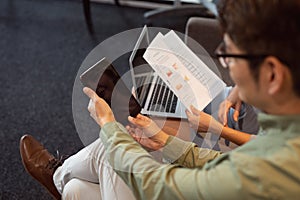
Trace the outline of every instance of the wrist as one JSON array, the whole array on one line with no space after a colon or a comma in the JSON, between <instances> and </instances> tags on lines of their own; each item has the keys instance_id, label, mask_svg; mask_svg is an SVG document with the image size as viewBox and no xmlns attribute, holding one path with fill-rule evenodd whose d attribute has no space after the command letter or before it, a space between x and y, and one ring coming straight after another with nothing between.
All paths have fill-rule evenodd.
<instances>
[{"instance_id":1,"label":"wrist","mask_svg":"<svg viewBox=\"0 0 300 200\"><path fill-rule=\"evenodd\" d=\"M164 147L166 145L167 141L170 136L164 132L162 131L161 131L156 134L157 135L152 136L152 140L153 139L160 144L161 147Z\"/></svg>"},{"instance_id":2,"label":"wrist","mask_svg":"<svg viewBox=\"0 0 300 200\"><path fill-rule=\"evenodd\" d=\"M223 130L224 126L219 122L213 118L212 117L212 121L209 128L209 131L213 132L213 133L222 135Z\"/></svg>"},{"instance_id":3,"label":"wrist","mask_svg":"<svg viewBox=\"0 0 300 200\"><path fill-rule=\"evenodd\" d=\"M99 119L99 124L101 128L105 125L112 122L116 122L115 118L113 117L109 117L105 118Z\"/></svg>"}]
</instances>

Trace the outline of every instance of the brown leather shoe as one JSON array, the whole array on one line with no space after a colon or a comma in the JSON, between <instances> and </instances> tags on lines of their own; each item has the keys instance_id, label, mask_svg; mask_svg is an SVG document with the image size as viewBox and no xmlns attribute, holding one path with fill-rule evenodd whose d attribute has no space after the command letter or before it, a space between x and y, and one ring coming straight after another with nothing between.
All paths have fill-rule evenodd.
<instances>
[{"instance_id":1,"label":"brown leather shoe","mask_svg":"<svg viewBox=\"0 0 300 200\"><path fill-rule=\"evenodd\" d=\"M52 155L35 139L30 135L24 135L20 141L20 152L23 164L27 172L47 189L55 199L61 199L61 194L57 190L54 184L53 179L53 175L56 169L62 163Z\"/></svg>"}]
</instances>

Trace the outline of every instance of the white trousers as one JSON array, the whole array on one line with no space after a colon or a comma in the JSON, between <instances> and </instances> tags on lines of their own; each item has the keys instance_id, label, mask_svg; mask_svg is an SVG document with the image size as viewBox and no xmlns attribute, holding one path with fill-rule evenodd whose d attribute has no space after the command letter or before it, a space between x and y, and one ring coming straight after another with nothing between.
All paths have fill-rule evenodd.
<instances>
[{"instance_id":1,"label":"white trousers","mask_svg":"<svg viewBox=\"0 0 300 200\"><path fill-rule=\"evenodd\" d=\"M77 153L67 159L55 172L53 177L54 183L59 191L62 195L62 199L87 199L91 200L95 199L110 200L135 200L133 193L120 177L116 174L106 159L104 146L99 138L96 141L81 150Z\"/></svg>"}]
</instances>

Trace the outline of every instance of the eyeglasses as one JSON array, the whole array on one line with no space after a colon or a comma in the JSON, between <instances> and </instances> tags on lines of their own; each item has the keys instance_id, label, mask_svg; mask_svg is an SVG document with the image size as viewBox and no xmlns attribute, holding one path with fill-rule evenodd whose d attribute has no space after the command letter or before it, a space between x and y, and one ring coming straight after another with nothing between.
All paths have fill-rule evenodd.
<instances>
[{"instance_id":1,"label":"eyeglasses","mask_svg":"<svg viewBox=\"0 0 300 200\"><path fill-rule=\"evenodd\" d=\"M269 55L264 55L246 54L227 54L226 51L226 47L224 42L222 42L217 48L215 52L215 56L218 57L219 60L221 64L224 68L228 68L231 62L232 61L228 58L236 58L250 60L262 60Z\"/></svg>"}]
</instances>

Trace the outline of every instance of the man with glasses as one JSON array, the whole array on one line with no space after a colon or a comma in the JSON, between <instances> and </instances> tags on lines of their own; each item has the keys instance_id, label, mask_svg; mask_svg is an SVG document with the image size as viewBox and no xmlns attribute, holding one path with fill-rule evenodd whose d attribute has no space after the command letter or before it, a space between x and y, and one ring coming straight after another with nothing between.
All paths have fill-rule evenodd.
<instances>
[{"instance_id":1,"label":"man with glasses","mask_svg":"<svg viewBox=\"0 0 300 200\"><path fill-rule=\"evenodd\" d=\"M252 54L235 54L227 53L226 46L225 42L223 41L217 48L215 52L215 54L219 59L220 62L224 68L229 68L231 61L232 63L232 58L239 59L243 59L250 60L254 61L255 60L259 62L261 62L269 55L258 54L260 55Z\"/></svg>"},{"instance_id":2,"label":"man with glasses","mask_svg":"<svg viewBox=\"0 0 300 200\"><path fill-rule=\"evenodd\" d=\"M300 184L300 71L297 57L300 51L300 2L295 0L221 0L219 6L219 20L224 33L224 43L218 48L217 55L226 67L230 69L230 74L237 87L239 98L245 102L258 108L263 112L259 114L260 132L257 138L230 152L222 154L216 151L199 148L193 143L183 141L167 134L161 130L149 118L139 115L135 118L129 117L129 121L140 129L128 127L128 130L136 141L150 149L162 151L164 158L171 164L162 164L157 162L136 142L127 133L123 126L116 122L113 114L108 105L89 88L84 88L84 92L90 97L92 103L89 108L91 115L102 128L100 134L99 146L91 152L94 159L88 167L92 167L90 177L104 178L98 171L105 165L101 149L105 149L107 160L116 172L131 189L136 199L298 199ZM115 188L115 193L124 192L123 188Z\"/></svg>"}]
</instances>

